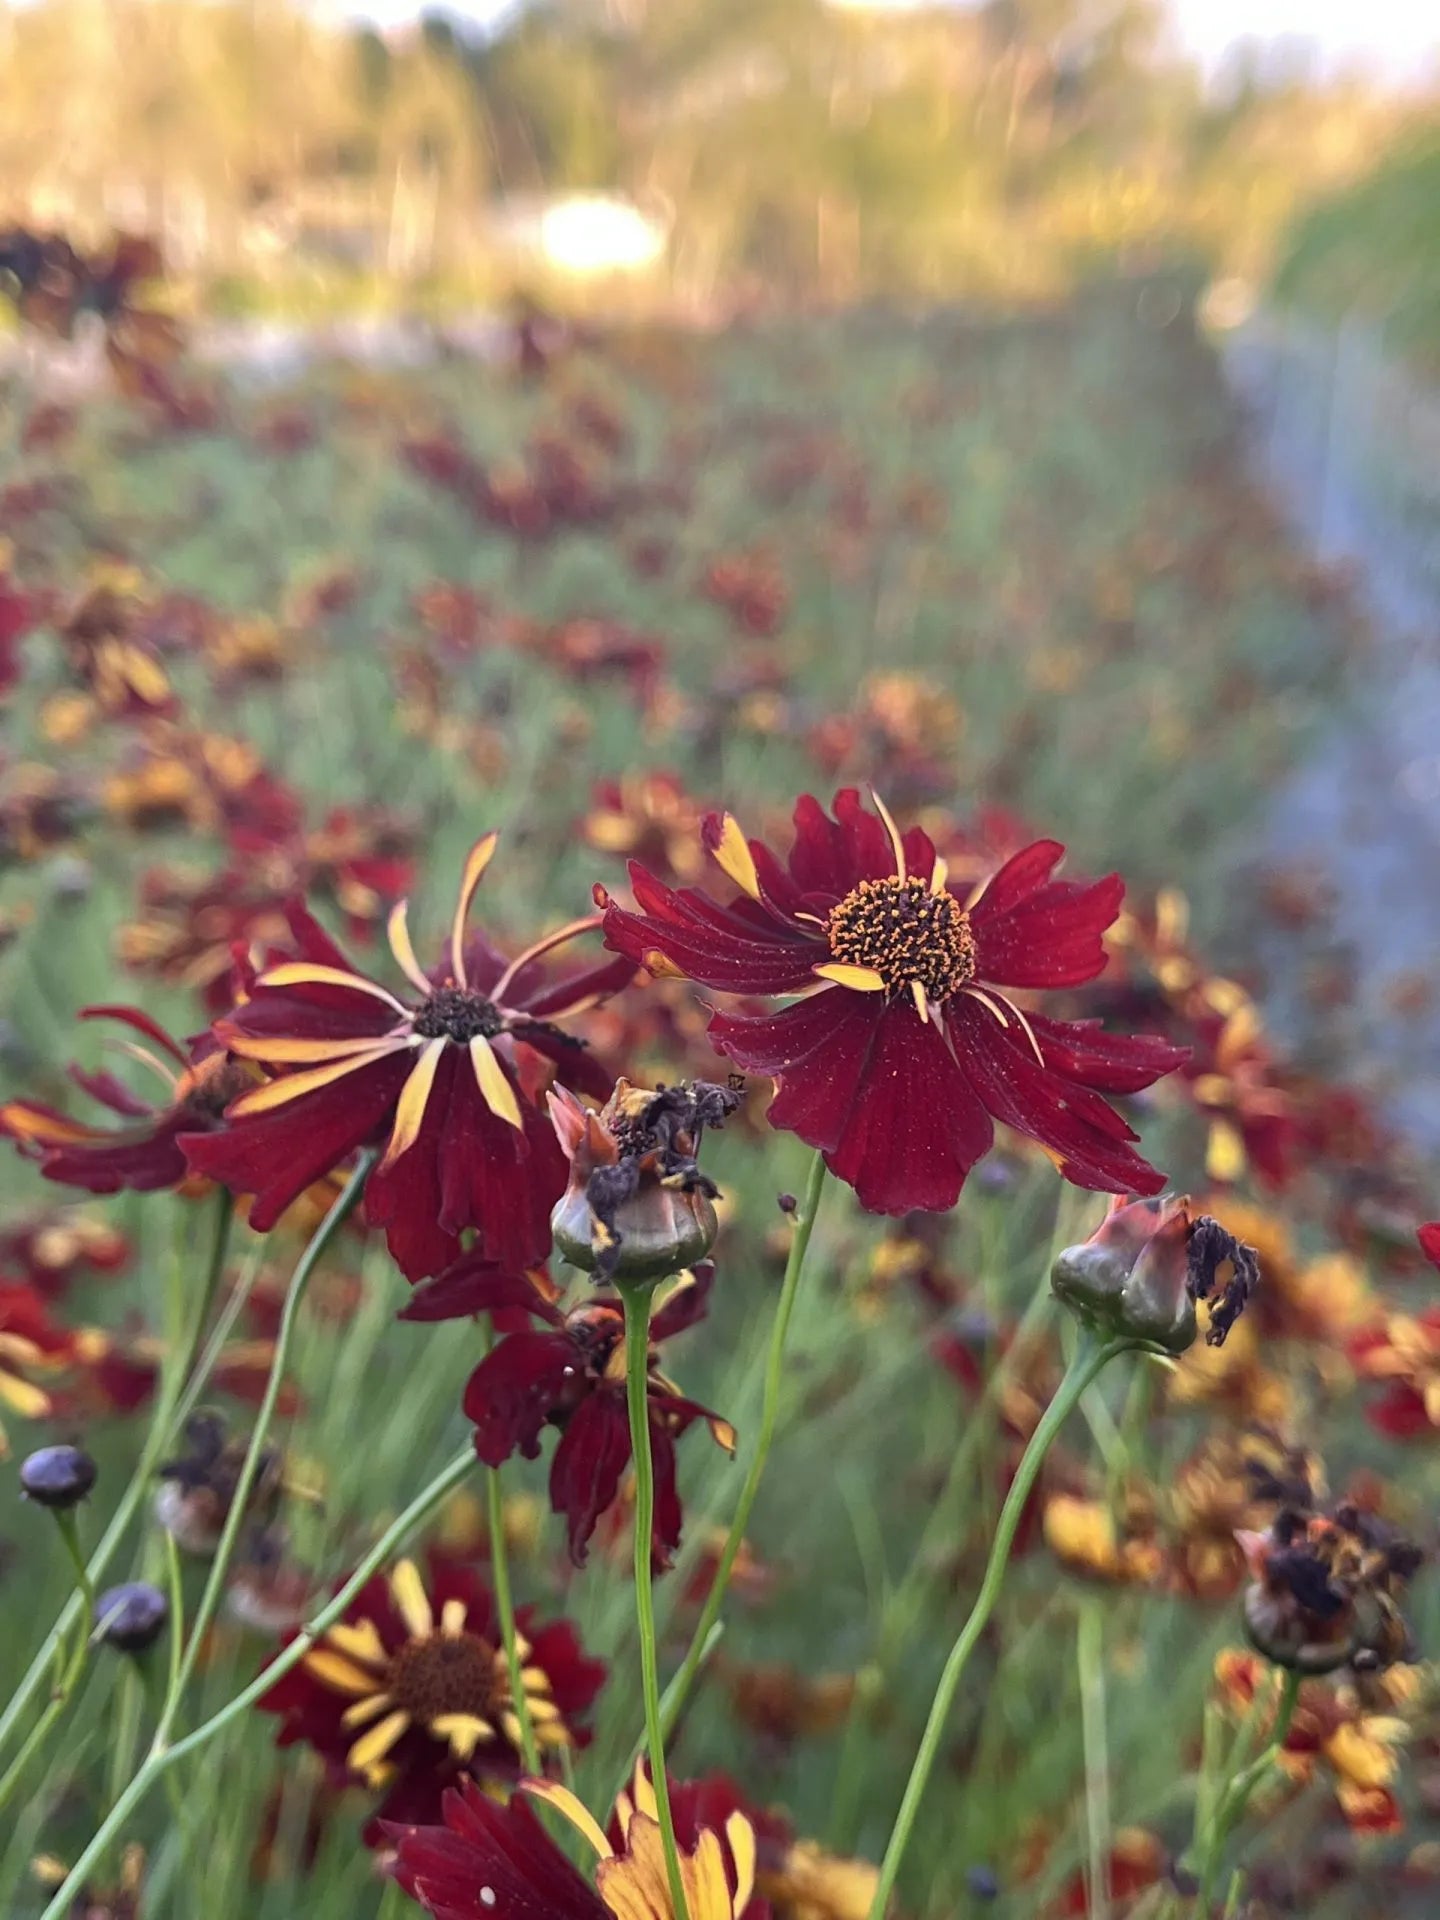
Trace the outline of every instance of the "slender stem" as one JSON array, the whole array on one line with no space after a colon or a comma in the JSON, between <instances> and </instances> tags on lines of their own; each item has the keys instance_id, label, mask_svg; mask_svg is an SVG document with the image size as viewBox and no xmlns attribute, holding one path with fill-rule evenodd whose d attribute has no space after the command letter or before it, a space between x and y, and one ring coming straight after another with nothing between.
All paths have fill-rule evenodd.
<instances>
[{"instance_id":1,"label":"slender stem","mask_svg":"<svg viewBox=\"0 0 1440 1920\"><path fill-rule=\"evenodd\" d=\"M173 1682L169 1687L154 1738L154 1749L165 1748L204 1642L221 1603L228 1573L257 1475L286 1372L290 1347L306 1285L333 1238L357 1205L377 1155L372 1149L361 1155L346 1184L310 1240L295 1269L285 1301L271 1365L246 1457L231 1500L217 1550Z\"/></svg>"},{"instance_id":2,"label":"slender stem","mask_svg":"<svg viewBox=\"0 0 1440 1920\"><path fill-rule=\"evenodd\" d=\"M1001 1511L980 1591L945 1663L885 1855L870 1910L870 1920L882 1920L918 1817L924 1793L944 1740L946 1726L963 1671L997 1601L1021 1516L1048 1450L1087 1387L1112 1357L1132 1343L1121 1340L1098 1345L1094 1336L1083 1329L1059 1387L1029 1441Z\"/></svg>"},{"instance_id":3,"label":"slender stem","mask_svg":"<svg viewBox=\"0 0 1440 1920\"><path fill-rule=\"evenodd\" d=\"M208 1306L197 1318L182 1352L167 1357L155 1414L133 1474L86 1569L92 1589L96 1589L124 1539L148 1488L151 1474L169 1444L181 1392L202 1332ZM0 1715L0 1749L6 1742L46 1678L58 1648L73 1625L86 1637L89 1622L79 1620L85 1605L83 1593L73 1592L50 1628L20 1684ZM224 1265L233 1212L231 1197L222 1190L217 1197L214 1237L202 1295L204 1303L211 1300Z\"/></svg>"},{"instance_id":4,"label":"slender stem","mask_svg":"<svg viewBox=\"0 0 1440 1920\"><path fill-rule=\"evenodd\" d=\"M755 1450L714 1575L684 1659L667 1694L666 1733L672 1732L710 1645L723 1606L736 1557L742 1545L775 1434L783 1386L785 1345L803 1268L824 1187L827 1169L822 1155L816 1151L811 1164L804 1196L795 1218L792 1239L770 1339L764 1383L761 1415Z\"/></svg>"},{"instance_id":5,"label":"slender stem","mask_svg":"<svg viewBox=\"0 0 1440 1920\"><path fill-rule=\"evenodd\" d=\"M161 1749L152 1749L47 1906L41 1920L64 1920L87 1878L158 1778L168 1769L209 1742L262 1697L287 1672L303 1659L331 1625L341 1617L376 1571L406 1543L412 1533L477 1464L472 1444L468 1444L416 1497L367 1552L339 1591L245 1688L188 1735Z\"/></svg>"},{"instance_id":6,"label":"slender stem","mask_svg":"<svg viewBox=\"0 0 1440 1920\"><path fill-rule=\"evenodd\" d=\"M654 1481L648 1401L649 1331L653 1294L651 1287L621 1287L624 1305L627 1397L635 1481L634 1544L635 1595L647 1742L674 1920L689 1920L668 1789L658 1673L658 1652L652 1589Z\"/></svg>"},{"instance_id":7,"label":"slender stem","mask_svg":"<svg viewBox=\"0 0 1440 1920\"><path fill-rule=\"evenodd\" d=\"M1197 1913L1208 1914L1221 1867L1227 1839L1242 1818L1253 1794L1282 1752L1297 1705L1302 1677L1297 1671L1287 1670L1269 1743L1259 1756L1235 1775L1221 1794L1209 1831L1197 1900Z\"/></svg>"},{"instance_id":8,"label":"slender stem","mask_svg":"<svg viewBox=\"0 0 1440 1920\"><path fill-rule=\"evenodd\" d=\"M1089 1592L1082 1597L1078 1611L1076 1656L1080 1695L1086 1793L1090 1920L1109 1920L1111 1832L1102 1603L1098 1595Z\"/></svg>"},{"instance_id":9,"label":"slender stem","mask_svg":"<svg viewBox=\"0 0 1440 1920\"><path fill-rule=\"evenodd\" d=\"M527 1773L537 1776L541 1771L541 1760L525 1688L508 1565L508 1553L504 1532L504 1512L500 1468L486 1468L492 1582L507 1663L512 1701L520 1730L522 1755Z\"/></svg>"}]
</instances>

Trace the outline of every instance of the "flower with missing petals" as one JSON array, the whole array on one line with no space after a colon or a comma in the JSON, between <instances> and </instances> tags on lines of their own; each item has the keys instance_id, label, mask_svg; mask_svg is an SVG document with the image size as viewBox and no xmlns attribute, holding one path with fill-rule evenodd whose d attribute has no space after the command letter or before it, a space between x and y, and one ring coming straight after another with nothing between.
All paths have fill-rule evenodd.
<instances>
[{"instance_id":1,"label":"flower with missing petals","mask_svg":"<svg viewBox=\"0 0 1440 1920\"><path fill-rule=\"evenodd\" d=\"M768 1118L823 1151L827 1163L872 1212L943 1211L954 1205L969 1169L990 1149L997 1119L1040 1142L1075 1185L1152 1194L1165 1183L1133 1150L1134 1133L1103 1096L1135 1093L1182 1062L1185 1053L1159 1038L1109 1035L1092 1022L1064 1022L1021 1010L1004 989L1075 988L1097 977L1107 964L1103 936L1119 912L1123 888L1117 875L1088 884L1051 878L1064 848L1045 840L1021 850L979 887L951 888L946 864L919 827L902 835L878 799L870 813L855 789L843 789L830 819L810 795L795 806L795 841L784 863L727 815L706 818L704 843L740 895L726 906L694 888L671 889L636 862L629 868L638 910L629 912L602 895L606 944L651 969L738 996L785 996L790 1003L769 1015L714 1013L709 1038L740 1068L774 1077L778 1090Z\"/></svg>"},{"instance_id":2,"label":"flower with missing petals","mask_svg":"<svg viewBox=\"0 0 1440 1920\"><path fill-rule=\"evenodd\" d=\"M250 1224L266 1232L304 1188L368 1143L383 1144L382 1158L366 1184L366 1218L386 1231L391 1254L411 1281L439 1272L459 1255L462 1235L473 1227L491 1256L518 1267L545 1256L550 1243L549 1214L565 1183L565 1160L537 1095L552 1072L567 1084L602 1094L610 1083L562 1021L602 1000L631 977L628 963L613 959L556 981L540 967L541 956L598 924L593 918L568 924L506 963L481 935L466 936L468 909L497 844L493 832L477 842L467 859L445 958L430 972L422 970L411 943L404 901L389 916L390 947L412 991L402 996L361 974L305 914L290 910L306 957L269 966L257 976L246 999L215 1028L228 1049L274 1076L233 1104L225 1133L191 1144L194 1165L232 1188L256 1194Z\"/></svg>"}]
</instances>

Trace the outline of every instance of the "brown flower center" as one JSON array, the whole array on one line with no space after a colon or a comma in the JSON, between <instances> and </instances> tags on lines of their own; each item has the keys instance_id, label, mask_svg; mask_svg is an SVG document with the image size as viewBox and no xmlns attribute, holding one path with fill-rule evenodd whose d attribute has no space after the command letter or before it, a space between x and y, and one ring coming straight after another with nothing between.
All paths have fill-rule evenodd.
<instances>
[{"instance_id":1,"label":"brown flower center","mask_svg":"<svg viewBox=\"0 0 1440 1920\"><path fill-rule=\"evenodd\" d=\"M396 1657L387 1687L398 1705L418 1724L428 1726L439 1717L459 1713L488 1721L502 1703L496 1653L474 1634L440 1634L409 1642Z\"/></svg>"},{"instance_id":2,"label":"brown flower center","mask_svg":"<svg viewBox=\"0 0 1440 1920\"><path fill-rule=\"evenodd\" d=\"M262 1077L256 1064L217 1052L194 1064L181 1075L176 1090L176 1103L192 1120L202 1123L218 1123L230 1103L258 1084Z\"/></svg>"},{"instance_id":3,"label":"brown flower center","mask_svg":"<svg viewBox=\"0 0 1440 1920\"><path fill-rule=\"evenodd\" d=\"M906 991L916 981L931 1000L942 1001L975 977L976 945L968 915L948 892L932 892L923 879L890 877L864 881L832 909L825 928L833 957L838 963L866 968L880 975L890 993Z\"/></svg>"},{"instance_id":4,"label":"brown flower center","mask_svg":"<svg viewBox=\"0 0 1440 1920\"><path fill-rule=\"evenodd\" d=\"M462 1045L479 1036L491 1038L504 1029L504 1018L494 1004L477 993L453 985L437 988L414 1015L413 1032L427 1039L446 1038Z\"/></svg>"}]
</instances>

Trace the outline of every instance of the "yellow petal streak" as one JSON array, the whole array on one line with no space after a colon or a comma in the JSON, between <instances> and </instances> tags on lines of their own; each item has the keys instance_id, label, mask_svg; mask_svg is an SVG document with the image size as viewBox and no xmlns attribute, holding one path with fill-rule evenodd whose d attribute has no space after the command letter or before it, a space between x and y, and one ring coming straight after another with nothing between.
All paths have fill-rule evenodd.
<instances>
[{"instance_id":1,"label":"yellow petal streak","mask_svg":"<svg viewBox=\"0 0 1440 1920\"><path fill-rule=\"evenodd\" d=\"M419 1573L413 1561L405 1559L397 1563L390 1575L391 1593L409 1634L416 1640L428 1639L434 1631L433 1610Z\"/></svg>"},{"instance_id":2,"label":"yellow petal streak","mask_svg":"<svg viewBox=\"0 0 1440 1920\"><path fill-rule=\"evenodd\" d=\"M725 813L718 843L712 850L713 856L724 872L753 899L760 899L760 887L757 868L742 830L734 817Z\"/></svg>"},{"instance_id":3,"label":"yellow petal streak","mask_svg":"<svg viewBox=\"0 0 1440 1920\"><path fill-rule=\"evenodd\" d=\"M421 1131L428 1102L447 1041L441 1036L429 1041L422 1050L401 1091L389 1144L377 1171L383 1172L392 1166L413 1146Z\"/></svg>"},{"instance_id":4,"label":"yellow petal streak","mask_svg":"<svg viewBox=\"0 0 1440 1920\"><path fill-rule=\"evenodd\" d=\"M402 899L393 906L387 922L387 933L392 952L405 977L423 994L428 996L433 989L417 959L408 929L408 902Z\"/></svg>"},{"instance_id":5,"label":"yellow petal streak","mask_svg":"<svg viewBox=\"0 0 1440 1920\"><path fill-rule=\"evenodd\" d=\"M494 854L499 834L493 831L481 837L472 848L467 858L451 930L450 943L451 966L455 982L462 986L468 985L463 956L465 926L475 892Z\"/></svg>"},{"instance_id":6,"label":"yellow petal streak","mask_svg":"<svg viewBox=\"0 0 1440 1920\"><path fill-rule=\"evenodd\" d=\"M855 991L864 992L885 991L886 983L881 974L870 968L838 962L832 962L813 968L814 973L819 977Z\"/></svg>"},{"instance_id":7,"label":"yellow petal streak","mask_svg":"<svg viewBox=\"0 0 1440 1920\"><path fill-rule=\"evenodd\" d=\"M518 1130L523 1130L523 1123L515 1091L503 1070L492 1046L484 1035L475 1035L468 1044L479 1091L492 1112Z\"/></svg>"},{"instance_id":8,"label":"yellow petal streak","mask_svg":"<svg viewBox=\"0 0 1440 1920\"><path fill-rule=\"evenodd\" d=\"M350 1073L383 1059L403 1047L403 1042L385 1041L365 1053L351 1056L308 1071L292 1074L265 1084L241 1096L229 1111L236 1116L248 1116L277 1109L330 1084Z\"/></svg>"},{"instance_id":9,"label":"yellow petal streak","mask_svg":"<svg viewBox=\"0 0 1440 1920\"><path fill-rule=\"evenodd\" d=\"M589 1811L573 1792L556 1782L528 1778L520 1788L526 1795L552 1807L588 1842L602 1862L613 1858L613 1850L606 1835Z\"/></svg>"}]
</instances>

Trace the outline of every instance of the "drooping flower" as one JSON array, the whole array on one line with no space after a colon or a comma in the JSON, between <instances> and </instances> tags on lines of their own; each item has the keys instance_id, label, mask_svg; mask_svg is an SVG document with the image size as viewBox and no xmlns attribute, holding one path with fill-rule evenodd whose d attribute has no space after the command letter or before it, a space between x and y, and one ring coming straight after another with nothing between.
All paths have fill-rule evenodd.
<instances>
[{"instance_id":1,"label":"drooping flower","mask_svg":"<svg viewBox=\"0 0 1440 1920\"><path fill-rule=\"evenodd\" d=\"M552 1509L567 1518L571 1559L581 1565L598 1519L616 1500L632 1454L626 1400L623 1308L615 1298L590 1298L565 1311L525 1275L509 1275L472 1257L416 1291L402 1318L429 1320L464 1314L522 1312L545 1323L546 1330L508 1332L485 1357L467 1382L463 1408L475 1426L476 1452L485 1464L496 1467L516 1452L535 1459L546 1424L561 1430L548 1482ZM656 1569L665 1568L679 1543L683 1518L677 1486L675 1442L697 1419L704 1419L718 1444L733 1453L735 1432L722 1418L685 1396L660 1372L652 1353L648 1400L656 1492L652 1553ZM702 1320L714 1269L707 1264L694 1270L658 1309L650 1325L655 1347Z\"/></svg>"},{"instance_id":2,"label":"drooping flower","mask_svg":"<svg viewBox=\"0 0 1440 1920\"><path fill-rule=\"evenodd\" d=\"M408 1559L367 1583L340 1621L260 1700L261 1709L281 1717L278 1745L306 1742L337 1769L384 1795L366 1832L367 1844L377 1844L381 1818L423 1823L438 1818L443 1790L465 1776L484 1782L514 1782L520 1771L521 1730L492 1594L478 1573L464 1563L431 1550L425 1575ZM537 1624L529 1607L517 1610L526 1704L538 1744L546 1756L588 1742L582 1720L604 1682L606 1667L585 1654L569 1621Z\"/></svg>"},{"instance_id":3,"label":"drooping flower","mask_svg":"<svg viewBox=\"0 0 1440 1920\"><path fill-rule=\"evenodd\" d=\"M290 909L305 957L266 967L240 1006L216 1024L224 1046L276 1076L234 1103L225 1132L190 1144L194 1165L230 1187L257 1195L249 1217L265 1232L310 1182L368 1143L384 1143L384 1153L366 1186L366 1216L386 1231L391 1254L411 1281L440 1272L461 1253L461 1234L474 1227L492 1257L518 1267L544 1256L550 1244L549 1213L565 1184L565 1159L537 1096L552 1071L565 1083L603 1095L610 1080L560 1022L601 1000L629 979L627 962L609 960L557 981L546 976L540 957L596 924L593 918L570 923L507 963L480 934L465 936L467 912L498 841L493 832L475 844L466 863L446 956L429 974L421 969L411 944L404 901L389 916L389 944L413 992L404 999L362 974L307 916Z\"/></svg>"},{"instance_id":4,"label":"drooping flower","mask_svg":"<svg viewBox=\"0 0 1440 1920\"><path fill-rule=\"evenodd\" d=\"M1399 1608L1401 1591L1422 1562L1422 1552L1376 1516L1346 1502L1329 1513L1284 1507L1263 1533L1241 1531L1237 1536L1252 1579L1244 1600L1245 1629L1254 1647L1277 1665L1308 1674L1328 1673L1348 1665L1358 1672L1374 1672L1411 1657L1411 1635Z\"/></svg>"},{"instance_id":5,"label":"drooping flower","mask_svg":"<svg viewBox=\"0 0 1440 1920\"><path fill-rule=\"evenodd\" d=\"M258 1069L229 1055L209 1033L184 1047L138 1008L101 1004L81 1009L79 1018L116 1020L143 1035L159 1052L126 1042L126 1049L168 1086L168 1098L157 1106L141 1099L108 1070L90 1073L72 1064L69 1077L89 1096L121 1117L122 1126L105 1128L82 1123L41 1102L21 1099L0 1104L0 1133L11 1138L25 1157L36 1160L44 1178L104 1195L126 1189L145 1192L177 1187L186 1180L189 1169L181 1137L191 1140L220 1128L227 1105L260 1079Z\"/></svg>"},{"instance_id":6,"label":"drooping flower","mask_svg":"<svg viewBox=\"0 0 1440 1920\"><path fill-rule=\"evenodd\" d=\"M1023 1011L1003 989L1070 988L1096 978L1107 964L1102 936L1119 911L1123 888L1117 875L1089 884L1051 878L1064 848L1041 840L1013 856L979 890L953 891L930 837L916 827L902 836L879 801L869 813L855 789L842 789L831 820L810 795L795 806L795 841L785 864L727 815L706 818L705 843L741 895L724 907L694 888L671 889L632 863L636 913L603 899L606 943L656 973L682 975L731 995L802 996L769 1016L714 1013L711 1041L742 1069L771 1075L779 1087L768 1118L814 1145L872 1212L943 1211L954 1205L966 1175L992 1144L995 1119L1040 1142L1075 1185L1153 1195L1165 1182L1132 1148L1136 1135L1103 1096L1135 1093L1182 1062L1185 1053L1160 1038L1108 1035L1093 1022L1068 1022Z\"/></svg>"},{"instance_id":7,"label":"drooping flower","mask_svg":"<svg viewBox=\"0 0 1440 1920\"><path fill-rule=\"evenodd\" d=\"M1079 1317L1107 1338L1130 1338L1180 1355L1191 1346L1197 1334L1197 1301L1208 1305L1207 1345L1221 1346L1261 1280L1256 1251L1238 1240L1209 1215L1191 1216L1188 1197L1125 1203L1113 1201L1107 1216L1086 1242L1061 1250L1052 1266L1052 1289ZM1230 1276L1222 1287L1219 1277L1224 1269Z\"/></svg>"},{"instance_id":8,"label":"drooping flower","mask_svg":"<svg viewBox=\"0 0 1440 1920\"><path fill-rule=\"evenodd\" d=\"M560 1812L592 1849L597 1861L591 1881L574 1868L520 1797L501 1807L468 1782L444 1796L443 1826L390 1829L398 1853L393 1874L403 1890L437 1920L492 1920L493 1916L532 1914L548 1920L674 1920L653 1786L638 1769L632 1793L619 1797L613 1841L571 1791L554 1783L526 1781L521 1792ZM692 1920L770 1920L771 1907L756 1895L756 1834L743 1812L712 1813L703 1783L670 1787L684 1901Z\"/></svg>"}]
</instances>

